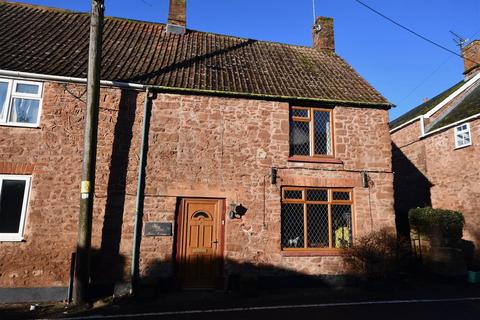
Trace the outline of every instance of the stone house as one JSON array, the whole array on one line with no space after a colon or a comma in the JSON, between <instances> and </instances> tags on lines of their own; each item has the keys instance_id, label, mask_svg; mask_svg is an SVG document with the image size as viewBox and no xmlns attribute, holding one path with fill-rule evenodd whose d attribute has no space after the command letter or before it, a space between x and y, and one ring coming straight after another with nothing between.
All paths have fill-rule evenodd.
<instances>
[{"instance_id":1,"label":"stone house","mask_svg":"<svg viewBox=\"0 0 480 320\"><path fill-rule=\"evenodd\" d=\"M172 0L168 25L106 17L104 30L99 124L91 260L91 283L104 287L130 282L135 213L137 194L142 205L139 265L141 277L153 283L160 278L176 278L185 287L225 286L230 276L248 269L266 275L338 275L346 273L342 251L363 234L384 227L394 228L393 183L388 115L390 104L335 53L332 18L318 18L311 48L214 34L186 29L184 1ZM0 2L1 45L0 50L0 180L0 296L2 300L62 299L66 296L77 233L85 103L89 14L29 5ZM137 177L144 119L149 124L146 139L145 187L137 193ZM144 102L149 111L144 118Z\"/></svg>"},{"instance_id":2,"label":"stone house","mask_svg":"<svg viewBox=\"0 0 480 320\"><path fill-rule=\"evenodd\" d=\"M408 209L426 206L456 210L464 214L466 222L464 238L471 241L478 249L480 238L480 166L480 69L478 63L480 59L480 41L476 40L463 48L464 64L464 79L450 88L406 113L390 123L393 146L393 160L395 196L395 207L397 215L397 227L400 231L408 232Z\"/></svg>"}]
</instances>

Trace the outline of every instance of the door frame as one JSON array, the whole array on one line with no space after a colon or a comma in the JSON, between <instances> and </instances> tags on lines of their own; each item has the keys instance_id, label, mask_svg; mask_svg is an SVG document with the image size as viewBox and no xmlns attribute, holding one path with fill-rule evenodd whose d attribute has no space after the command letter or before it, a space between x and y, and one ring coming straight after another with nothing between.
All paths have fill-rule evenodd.
<instances>
[{"instance_id":1,"label":"door frame","mask_svg":"<svg viewBox=\"0 0 480 320\"><path fill-rule=\"evenodd\" d=\"M184 237L184 220L186 213L186 209L185 204L187 200L214 200L218 202L219 210L217 223L219 223L220 243L217 256L219 263L219 269L218 278L215 282L213 287L223 287L224 283L224 259L225 237L226 213L226 198L193 197L179 197L179 204L175 221L176 221L175 243L174 247L175 251L175 277L181 286L180 271L182 252L181 244Z\"/></svg>"}]
</instances>

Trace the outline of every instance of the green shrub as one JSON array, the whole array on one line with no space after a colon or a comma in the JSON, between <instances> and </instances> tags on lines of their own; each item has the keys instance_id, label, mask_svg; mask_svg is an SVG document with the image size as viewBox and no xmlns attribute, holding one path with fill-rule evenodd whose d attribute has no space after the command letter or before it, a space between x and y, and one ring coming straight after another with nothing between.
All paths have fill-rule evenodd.
<instances>
[{"instance_id":1,"label":"green shrub","mask_svg":"<svg viewBox=\"0 0 480 320\"><path fill-rule=\"evenodd\" d=\"M411 209L409 212L409 221L411 229L422 235L424 235L432 239L437 239L442 245L460 242L463 235L463 230L465 221L462 213L456 211L426 207L427 208L421 208Z\"/></svg>"},{"instance_id":2,"label":"green shrub","mask_svg":"<svg viewBox=\"0 0 480 320\"><path fill-rule=\"evenodd\" d=\"M349 268L350 273L360 276L369 280L373 280L382 281L396 277L400 272L405 270L410 262L410 247L408 241L402 238L398 238L395 234L386 229L382 229L370 233L358 239L350 249L348 249L346 261Z\"/></svg>"}]
</instances>

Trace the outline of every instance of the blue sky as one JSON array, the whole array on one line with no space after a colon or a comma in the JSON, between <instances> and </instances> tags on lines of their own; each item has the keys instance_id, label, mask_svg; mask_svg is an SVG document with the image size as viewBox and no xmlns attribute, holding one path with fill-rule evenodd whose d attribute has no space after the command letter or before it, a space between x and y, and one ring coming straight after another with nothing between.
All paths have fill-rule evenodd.
<instances>
[{"instance_id":1,"label":"blue sky","mask_svg":"<svg viewBox=\"0 0 480 320\"><path fill-rule=\"evenodd\" d=\"M390 118L394 119L422 102L423 98L430 98L462 79L463 65L462 59L438 48L410 34L373 13L352 0L316 0L316 14L335 18L335 36L337 53L345 59L365 78L388 99L398 106L390 111ZM270 41L311 46L312 0L187 0L187 26L192 29ZM406 26L452 50L459 51L454 42L450 30L470 40L480 38L480 0L362 0L367 4ZM107 15L149 21L166 22L169 0L105 0ZM82 11L90 11L90 0L24 0L23 2Z\"/></svg>"}]
</instances>

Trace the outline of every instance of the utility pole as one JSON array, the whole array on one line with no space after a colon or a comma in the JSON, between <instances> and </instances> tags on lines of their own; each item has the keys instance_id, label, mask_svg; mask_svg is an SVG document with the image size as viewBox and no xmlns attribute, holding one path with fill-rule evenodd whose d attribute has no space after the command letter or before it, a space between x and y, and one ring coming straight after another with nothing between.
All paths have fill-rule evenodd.
<instances>
[{"instance_id":1,"label":"utility pole","mask_svg":"<svg viewBox=\"0 0 480 320\"><path fill-rule=\"evenodd\" d=\"M86 303L89 281L89 256L91 245L92 221L93 202L95 183L95 172L97 141L97 136L99 105L100 83L101 51L102 36L104 13L104 0L92 0L89 48L88 64L86 114L84 134L84 148L82 168L82 176L80 200L80 207L78 231L74 282L73 293L73 302L77 305Z\"/></svg>"}]
</instances>

